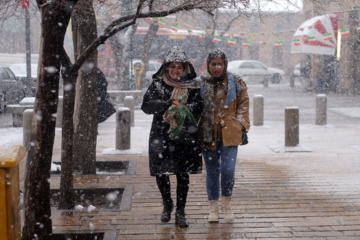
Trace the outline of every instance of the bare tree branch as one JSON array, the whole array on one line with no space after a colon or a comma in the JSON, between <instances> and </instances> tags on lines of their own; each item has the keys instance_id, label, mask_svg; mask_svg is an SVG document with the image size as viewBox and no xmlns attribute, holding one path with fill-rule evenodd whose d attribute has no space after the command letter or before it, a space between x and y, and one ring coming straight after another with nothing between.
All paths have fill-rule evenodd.
<instances>
[{"instance_id":1,"label":"bare tree branch","mask_svg":"<svg viewBox=\"0 0 360 240\"><path fill-rule=\"evenodd\" d=\"M103 34L101 35L90 45L88 47L74 63L72 71L77 71L85 61L88 57L99 45L104 43L107 39L120 31L134 24L138 18L156 17L163 17L177 12L184 11L188 11L194 9L204 9L202 5L196 4L192 4L180 6L171 9L166 11L159 11L143 13L140 13L141 7L145 1L143 0L139 3L136 13L119 18L111 23L108 27L106 27ZM122 23L131 20L133 21L124 24Z\"/></svg>"}]
</instances>

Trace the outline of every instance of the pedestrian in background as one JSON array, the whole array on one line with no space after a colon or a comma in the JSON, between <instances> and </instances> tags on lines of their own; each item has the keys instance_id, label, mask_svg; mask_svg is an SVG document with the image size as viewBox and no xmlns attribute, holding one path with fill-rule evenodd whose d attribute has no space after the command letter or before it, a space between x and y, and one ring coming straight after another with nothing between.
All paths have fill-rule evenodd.
<instances>
[{"instance_id":1,"label":"pedestrian in background","mask_svg":"<svg viewBox=\"0 0 360 240\"><path fill-rule=\"evenodd\" d=\"M202 161L201 150L197 135L197 116L200 116L203 108L203 103L200 94L200 89L196 87L195 80L196 74L192 65L183 51L180 47L173 47L168 54L158 72L153 75L153 81L145 93L141 109L147 114L154 114L149 141L149 159L150 175L156 177L156 181L162 197L163 203L163 211L161 215L161 221L164 223L169 222L171 218L171 213L174 207L173 201L171 197L170 175L176 175L177 182L175 224L181 227L188 227L189 224L185 217L185 208L189 186L189 174L202 173Z\"/></svg>"},{"instance_id":2,"label":"pedestrian in background","mask_svg":"<svg viewBox=\"0 0 360 240\"><path fill-rule=\"evenodd\" d=\"M208 222L219 222L219 217L218 202L221 189L222 203L222 208L225 222L233 222L234 216L231 207L231 198L235 180L235 169L238 150L238 145L247 144L247 137L246 132L250 129L249 110L249 99L245 82L239 77L227 71L227 65L228 61L224 52L219 49L215 49L208 54L207 63L207 72L203 73L201 77L202 83L201 90L201 94L204 100L204 107L199 125L199 131L201 134L201 142L202 152L206 167L206 184L207 192L210 208L210 212L208 218Z\"/></svg>"},{"instance_id":3,"label":"pedestrian in background","mask_svg":"<svg viewBox=\"0 0 360 240\"><path fill-rule=\"evenodd\" d=\"M109 95L107 91L108 83L106 78L103 72L98 67L97 71L98 75L98 95L97 99L98 115L98 123L101 123L107 120L110 116L116 112L115 108L114 107L110 101L110 99Z\"/></svg>"}]
</instances>

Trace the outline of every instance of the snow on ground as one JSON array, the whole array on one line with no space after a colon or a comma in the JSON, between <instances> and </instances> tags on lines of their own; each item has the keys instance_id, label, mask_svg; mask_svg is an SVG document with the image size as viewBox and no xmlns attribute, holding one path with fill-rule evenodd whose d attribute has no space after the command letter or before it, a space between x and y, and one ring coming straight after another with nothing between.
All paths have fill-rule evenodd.
<instances>
[{"instance_id":1,"label":"snow on ground","mask_svg":"<svg viewBox=\"0 0 360 240\"><path fill-rule=\"evenodd\" d=\"M0 147L3 148L7 148L7 146L18 145L22 145L23 143L23 128L0 128Z\"/></svg>"}]
</instances>

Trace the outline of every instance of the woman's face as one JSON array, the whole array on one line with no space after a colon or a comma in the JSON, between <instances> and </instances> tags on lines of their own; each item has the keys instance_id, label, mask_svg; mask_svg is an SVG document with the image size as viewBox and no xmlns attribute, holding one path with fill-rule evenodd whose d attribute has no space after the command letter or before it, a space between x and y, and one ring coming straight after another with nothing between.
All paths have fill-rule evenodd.
<instances>
[{"instance_id":1,"label":"woman's face","mask_svg":"<svg viewBox=\"0 0 360 240\"><path fill-rule=\"evenodd\" d=\"M171 62L169 65L169 71L168 69L170 77L175 80L180 78L183 74L184 70L183 64L179 62Z\"/></svg>"},{"instance_id":2,"label":"woman's face","mask_svg":"<svg viewBox=\"0 0 360 240\"><path fill-rule=\"evenodd\" d=\"M209 68L210 74L214 77L220 77L224 71L225 65L221 57L216 57L218 58L214 58L209 64Z\"/></svg>"}]
</instances>

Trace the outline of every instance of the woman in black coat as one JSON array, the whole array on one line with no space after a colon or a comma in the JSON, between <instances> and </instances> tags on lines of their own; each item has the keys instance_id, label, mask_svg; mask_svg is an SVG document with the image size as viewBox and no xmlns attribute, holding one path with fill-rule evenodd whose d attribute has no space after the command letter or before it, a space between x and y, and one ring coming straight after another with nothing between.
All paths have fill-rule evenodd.
<instances>
[{"instance_id":1,"label":"woman in black coat","mask_svg":"<svg viewBox=\"0 0 360 240\"><path fill-rule=\"evenodd\" d=\"M149 157L150 175L156 177L157 184L163 199L163 211L161 217L161 221L165 223L170 220L172 211L174 206L171 195L169 175L176 175L177 181L177 190L175 223L181 227L188 227L188 223L185 217L185 209L189 180L189 174L202 173L202 161L201 150L197 136L197 118L201 113L203 108L203 104L200 93L200 89L196 86L195 80L196 74L192 65L186 56L184 51L179 47L173 47L166 57L161 67L157 73L153 75L153 80L146 93L145 93L141 109L147 114L154 114L149 141Z\"/></svg>"}]
</instances>

